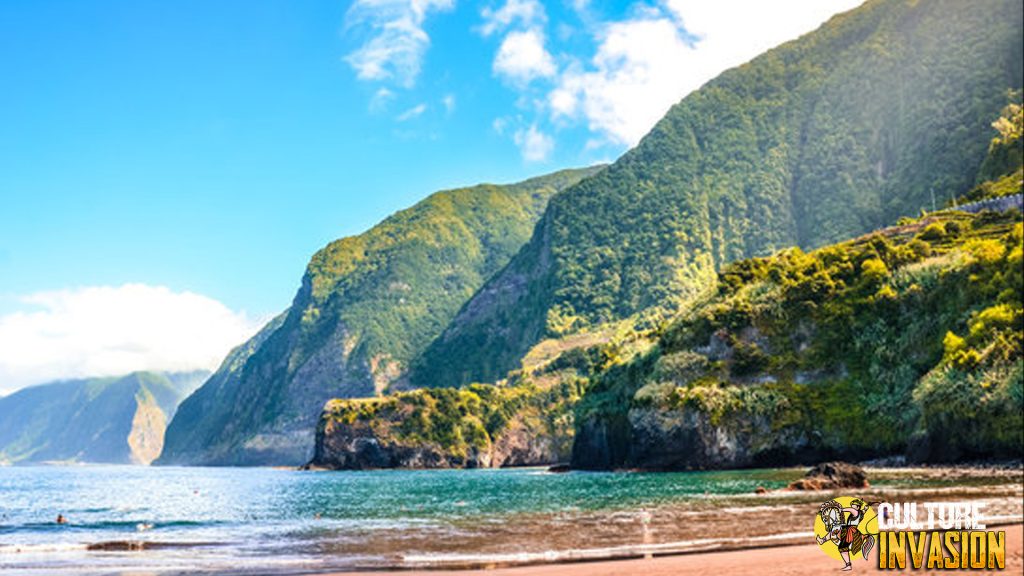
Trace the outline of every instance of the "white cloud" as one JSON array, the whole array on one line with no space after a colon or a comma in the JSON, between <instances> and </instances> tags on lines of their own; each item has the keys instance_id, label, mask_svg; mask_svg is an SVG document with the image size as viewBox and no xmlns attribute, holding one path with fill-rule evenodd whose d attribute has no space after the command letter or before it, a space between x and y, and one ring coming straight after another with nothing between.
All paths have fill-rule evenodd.
<instances>
[{"instance_id":1,"label":"white cloud","mask_svg":"<svg viewBox=\"0 0 1024 576\"><path fill-rule=\"evenodd\" d=\"M537 78L554 76L557 70L552 55L545 49L545 39L543 33L535 28L530 30L510 32L504 39L494 60L493 69L496 74L518 84L524 85Z\"/></svg>"},{"instance_id":2,"label":"white cloud","mask_svg":"<svg viewBox=\"0 0 1024 576\"><path fill-rule=\"evenodd\" d=\"M663 0L667 10L689 33L698 37L694 56L688 64L689 75L693 77L692 87L696 88L726 69L739 65L776 46L813 30L833 15L860 5L865 0L775 0L768 2L753 0L718 0L714 2L696 2L692 0Z\"/></svg>"},{"instance_id":3,"label":"white cloud","mask_svg":"<svg viewBox=\"0 0 1024 576\"><path fill-rule=\"evenodd\" d=\"M509 27L517 22L523 26L529 28L546 21L546 16L543 5L536 0L508 0L498 11L488 7L482 10L481 14L485 22L480 28L482 35L487 36Z\"/></svg>"},{"instance_id":4,"label":"white cloud","mask_svg":"<svg viewBox=\"0 0 1024 576\"><path fill-rule=\"evenodd\" d=\"M396 117L396 121L403 122L413 119L423 114L427 108L427 104L421 103L403 112Z\"/></svg>"},{"instance_id":5,"label":"white cloud","mask_svg":"<svg viewBox=\"0 0 1024 576\"><path fill-rule=\"evenodd\" d=\"M525 161L533 162L546 160L554 148L554 140L549 136L540 131L536 125L532 125L526 130L520 130L515 133L514 137L514 141L520 150Z\"/></svg>"},{"instance_id":6,"label":"white cloud","mask_svg":"<svg viewBox=\"0 0 1024 576\"><path fill-rule=\"evenodd\" d=\"M136 284L126 284L118 287L102 286L36 293L20 299L25 309L0 316L0 388L8 393L24 386L57 379L117 375L139 370L184 370L216 368L231 348L243 342L259 328L260 322L231 310L217 300L190 292L175 292L165 287Z\"/></svg>"},{"instance_id":7,"label":"white cloud","mask_svg":"<svg viewBox=\"0 0 1024 576\"><path fill-rule=\"evenodd\" d=\"M440 100L445 109L446 113L450 114L453 113L456 107L456 98L454 94L447 94Z\"/></svg>"},{"instance_id":8,"label":"white cloud","mask_svg":"<svg viewBox=\"0 0 1024 576\"><path fill-rule=\"evenodd\" d=\"M369 103L369 109L371 113L377 113L385 111L389 104L396 96L392 91L387 88L381 87L374 94Z\"/></svg>"},{"instance_id":9,"label":"white cloud","mask_svg":"<svg viewBox=\"0 0 1024 576\"><path fill-rule=\"evenodd\" d=\"M603 24L594 36L599 46L587 65L566 68L548 95L548 105L554 119L584 119L592 131L617 144L635 145L667 111L670 106L729 67L738 65L774 46L815 28L836 12L855 7L863 0L778 0L771 2L760 0L717 0L713 2L699 2L695 0L664 0L656 9L640 9L629 19Z\"/></svg>"},{"instance_id":10,"label":"white cloud","mask_svg":"<svg viewBox=\"0 0 1024 576\"><path fill-rule=\"evenodd\" d=\"M571 69L562 75L556 87L548 96L553 117L584 117L592 131L605 135L617 143L634 145L687 89L693 80L685 73L685 60L693 51L683 38L677 26L669 18L643 18L610 24L606 27L589 71Z\"/></svg>"},{"instance_id":11,"label":"white cloud","mask_svg":"<svg viewBox=\"0 0 1024 576\"><path fill-rule=\"evenodd\" d=\"M423 27L424 21L429 12L449 9L454 6L454 0L355 0L347 14L347 29L362 28L369 30L369 37L361 47L345 58L356 71L359 79L376 81L391 80L404 87L412 87L419 73L423 55L431 42Z\"/></svg>"}]
</instances>

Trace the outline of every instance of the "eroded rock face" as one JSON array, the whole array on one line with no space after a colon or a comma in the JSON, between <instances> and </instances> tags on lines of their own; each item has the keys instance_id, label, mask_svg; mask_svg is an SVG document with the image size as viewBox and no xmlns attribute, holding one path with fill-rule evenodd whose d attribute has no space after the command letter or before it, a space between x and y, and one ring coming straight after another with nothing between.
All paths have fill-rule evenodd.
<instances>
[{"instance_id":1,"label":"eroded rock face","mask_svg":"<svg viewBox=\"0 0 1024 576\"><path fill-rule=\"evenodd\" d=\"M491 468L515 466L543 466L565 461L569 451L559 448L567 443L563 440L544 434L536 434L519 422L514 422L488 446L469 446L463 451L447 450L433 443L405 444L380 437L367 422L347 423L326 419L319 426L316 439L314 457L304 468L311 469L355 470L400 468L415 469L472 468Z\"/></svg>"},{"instance_id":2,"label":"eroded rock face","mask_svg":"<svg viewBox=\"0 0 1024 576\"><path fill-rule=\"evenodd\" d=\"M136 397L137 408L132 421L131 430L127 439L131 454L132 463L148 465L159 456L162 450L167 422L167 417L157 404Z\"/></svg>"},{"instance_id":3,"label":"eroded rock face","mask_svg":"<svg viewBox=\"0 0 1024 576\"><path fill-rule=\"evenodd\" d=\"M343 423L331 420L321 424L317 434L314 457L306 468L353 470L397 468L474 468L491 466L491 459L489 451L482 453L475 448L470 448L464 455L447 452L433 444L403 445L394 442L382 441L366 422Z\"/></svg>"},{"instance_id":4,"label":"eroded rock face","mask_svg":"<svg viewBox=\"0 0 1024 576\"><path fill-rule=\"evenodd\" d=\"M706 413L683 409L632 408L625 419L591 418L579 424L572 454L572 467L582 469L633 469L666 470L719 469L785 465L816 458L805 435L794 430L773 430L771 422L767 417L738 415L713 421Z\"/></svg>"},{"instance_id":5,"label":"eroded rock face","mask_svg":"<svg viewBox=\"0 0 1024 576\"><path fill-rule=\"evenodd\" d=\"M564 461L568 456L568 451L561 446L567 443L547 434L536 434L521 422L515 422L499 436L492 445L492 466L497 467L508 467L548 465Z\"/></svg>"}]
</instances>

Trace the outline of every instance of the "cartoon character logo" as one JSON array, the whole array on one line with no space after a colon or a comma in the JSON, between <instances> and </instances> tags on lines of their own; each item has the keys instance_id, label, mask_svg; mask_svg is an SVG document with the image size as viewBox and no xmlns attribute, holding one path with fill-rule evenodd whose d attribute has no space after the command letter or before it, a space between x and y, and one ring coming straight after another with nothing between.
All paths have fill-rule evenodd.
<instances>
[{"instance_id":1,"label":"cartoon character logo","mask_svg":"<svg viewBox=\"0 0 1024 576\"><path fill-rule=\"evenodd\" d=\"M851 554L855 557L858 553L866 560L875 542L878 533L877 514L872 507L875 503L868 503L858 497L838 497L822 504L815 518L815 534L818 545L830 556L843 561L845 565L841 571L852 571Z\"/></svg>"}]
</instances>

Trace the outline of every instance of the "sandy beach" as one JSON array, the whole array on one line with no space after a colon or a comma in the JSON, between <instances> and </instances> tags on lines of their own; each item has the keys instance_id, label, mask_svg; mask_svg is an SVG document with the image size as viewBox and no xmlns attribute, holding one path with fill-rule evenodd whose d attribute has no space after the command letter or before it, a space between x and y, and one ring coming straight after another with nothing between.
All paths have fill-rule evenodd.
<instances>
[{"instance_id":1,"label":"sandy beach","mask_svg":"<svg viewBox=\"0 0 1024 576\"><path fill-rule=\"evenodd\" d=\"M811 576L841 572L842 564L825 555L812 544L749 549L723 552L708 552L640 559L526 566L509 568L449 571L397 571L391 573L412 576L622 576L632 575L655 576L729 576L752 575ZM971 574L1020 574L1024 568L1024 525L1017 524L990 528L1007 531L1006 570L996 571L971 570ZM868 560L855 561L853 573L892 573L877 568L877 556L873 554ZM915 570L907 569L897 573L934 573L939 571ZM359 573L337 573L332 576L355 576Z\"/></svg>"}]
</instances>

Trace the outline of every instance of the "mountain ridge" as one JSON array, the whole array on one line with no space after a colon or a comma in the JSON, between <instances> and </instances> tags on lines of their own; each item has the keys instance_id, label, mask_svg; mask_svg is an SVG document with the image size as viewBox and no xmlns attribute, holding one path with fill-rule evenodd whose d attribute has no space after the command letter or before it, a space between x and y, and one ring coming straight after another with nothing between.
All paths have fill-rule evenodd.
<instances>
[{"instance_id":1,"label":"mountain ridge","mask_svg":"<svg viewBox=\"0 0 1024 576\"><path fill-rule=\"evenodd\" d=\"M1021 8L1019 3L997 0L971 5L948 1L915 2L876 0L830 20L817 30L723 73L677 103L642 141L610 167L555 197L527 245L469 301L437 340L417 360L410 377L415 386L455 385L501 379L541 337L562 335L649 310L640 323L655 324L694 297L724 263L794 245L810 248L868 231L931 204L935 190L961 190L972 182L988 146L987 124L1007 102L1007 91L1021 87Z\"/></svg>"},{"instance_id":2,"label":"mountain ridge","mask_svg":"<svg viewBox=\"0 0 1024 576\"><path fill-rule=\"evenodd\" d=\"M58 381L24 388L0 399L0 461L23 463L57 461L72 462L149 464L162 450L166 425L173 416L178 405L192 390L199 386L209 373L205 371L179 372L148 372L142 371L122 376Z\"/></svg>"},{"instance_id":3,"label":"mountain ridge","mask_svg":"<svg viewBox=\"0 0 1024 576\"><path fill-rule=\"evenodd\" d=\"M291 307L230 356L208 383L183 404L168 431L168 442L158 464L304 464L311 455L317 416L327 400L336 397L370 397L392 386L403 387L404 366L440 331L462 303L522 245L553 193L604 168L598 167L564 170L509 185L488 184L440 191L391 216L364 233L331 242L312 257Z\"/></svg>"}]
</instances>

